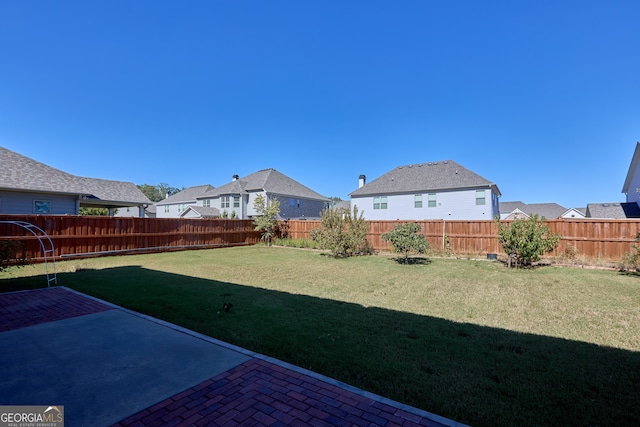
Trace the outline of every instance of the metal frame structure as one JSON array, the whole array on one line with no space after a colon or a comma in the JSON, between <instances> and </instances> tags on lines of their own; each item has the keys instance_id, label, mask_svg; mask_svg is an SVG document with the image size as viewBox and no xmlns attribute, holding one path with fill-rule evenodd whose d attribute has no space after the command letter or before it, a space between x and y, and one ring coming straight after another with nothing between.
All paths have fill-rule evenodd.
<instances>
[{"instance_id":1,"label":"metal frame structure","mask_svg":"<svg viewBox=\"0 0 640 427\"><path fill-rule=\"evenodd\" d=\"M15 225L27 230L37 238L40 244L43 254L47 284L47 287L50 287L52 282L57 286L57 275L55 263L54 246L53 242L46 232L36 225L23 221L8 221L2 220L0 224L4 224ZM50 262L54 273L50 274L49 269Z\"/></svg>"}]
</instances>

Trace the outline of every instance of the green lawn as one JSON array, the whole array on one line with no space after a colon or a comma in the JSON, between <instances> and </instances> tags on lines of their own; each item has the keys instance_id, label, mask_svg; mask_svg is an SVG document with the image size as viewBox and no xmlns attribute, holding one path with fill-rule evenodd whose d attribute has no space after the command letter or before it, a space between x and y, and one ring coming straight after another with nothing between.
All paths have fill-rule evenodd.
<instances>
[{"instance_id":1,"label":"green lawn","mask_svg":"<svg viewBox=\"0 0 640 427\"><path fill-rule=\"evenodd\" d=\"M547 267L511 271L498 262L441 259L428 259L406 267L383 255L336 260L318 251L258 246L70 261L57 264L59 284L329 376L364 389L475 426L637 425L640 416L640 276L592 269ZM0 273L0 291L5 291L46 285L41 264ZM228 314L221 310L224 301L235 305Z\"/></svg>"}]
</instances>

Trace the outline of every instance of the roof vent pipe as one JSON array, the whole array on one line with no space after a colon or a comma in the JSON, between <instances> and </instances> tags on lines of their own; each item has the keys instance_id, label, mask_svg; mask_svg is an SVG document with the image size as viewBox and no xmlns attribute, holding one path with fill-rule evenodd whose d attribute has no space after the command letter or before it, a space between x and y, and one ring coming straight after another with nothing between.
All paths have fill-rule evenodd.
<instances>
[{"instance_id":1,"label":"roof vent pipe","mask_svg":"<svg viewBox=\"0 0 640 427\"><path fill-rule=\"evenodd\" d=\"M359 187L357 188L362 188L366 183L366 176L363 174L362 173L359 177Z\"/></svg>"}]
</instances>

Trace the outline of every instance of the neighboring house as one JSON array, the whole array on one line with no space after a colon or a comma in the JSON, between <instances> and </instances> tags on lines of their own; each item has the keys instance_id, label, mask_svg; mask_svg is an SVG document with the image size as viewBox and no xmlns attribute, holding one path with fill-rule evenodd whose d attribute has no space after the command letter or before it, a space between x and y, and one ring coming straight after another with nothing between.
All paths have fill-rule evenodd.
<instances>
[{"instance_id":1,"label":"neighboring house","mask_svg":"<svg viewBox=\"0 0 640 427\"><path fill-rule=\"evenodd\" d=\"M237 175L233 176L232 181L198 197L198 205L210 206L219 210L221 216L232 217L240 219L248 219L257 214L254 208L255 198L259 195L265 196L268 202L275 199L280 201L280 218L285 219L319 218L322 210L328 205L330 199L325 197L270 167L241 178Z\"/></svg>"},{"instance_id":2,"label":"neighboring house","mask_svg":"<svg viewBox=\"0 0 640 427\"><path fill-rule=\"evenodd\" d=\"M567 208L555 203L526 204L520 201L514 202L500 202L500 218L506 220L511 220L519 218L528 218L536 214L539 218L552 219L560 219L558 218L575 219L584 218L586 214L586 208Z\"/></svg>"},{"instance_id":3,"label":"neighboring house","mask_svg":"<svg viewBox=\"0 0 640 427\"><path fill-rule=\"evenodd\" d=\"M169 195L162 201L155 203L156 207L156 218L177 218L181 217L183 212L190 206L202 206L207 207L209 206L198 201L198 197L202 196L215 189L212 185L206 184L187 188L173 195Z\"/></svg>"},{"instance_id":4,"label":"neighboring house","mask_svg":"<svg viewBox=\"0 0 640 427\"><path fill-rule=\"evenodd\" d=\"M626 195L626 203L640 203L640 142L637 142L628 172L621 192Z\"/></svg>"},{"instance_id":5,"label":"neighboring house","mask_svg":"<svg viewBox=\"0 0 640 427\"><path fill-rule=\"evenodd\" d=\"M490 220L499 215L499 206L498 199L501 194L496 184L450 160L399 166L367 184L364 174L359 177L359 188L350 194L352 207L357 206L367 220L411 220L434 219L461 220Z\"/></svg>"},{"instance_id":6,"label":"neighboring house","mask_svg":"<svg viewBox=\"0 0 640 427\"><path fill-rule=\"evenodd\" d=\"M619 203L615 202L613 203L593 203L587 205L586 217L596 219L635 219L640 218L640 206L635 202Z\"/></svg>"},{"instance_id":7,"label":"neighboring house","mask_svg":"<svg viewBox=\"0 0 640 427\"><path fill-rule=\"evenodd\" d=\"M525 204L525 205L515 209L503 219L528 218L536 214L539 218L552 219L556 219L560 218L568 211L567 208L555 203L539 203L535 204Z\"/></svg>"},{"instance_id":8,"label":"neighboring house","mask_svg":"<svg viewBox=\"0 0 640 427\"><path fill-rule=\"evenodd\" d=\"M523 208L527 205L521 201L505 202L499 202L500 219L507 219L511 215L519 212L520 213L524 214Z\"/></svg>"},{"instance_id":9,"label":"neighboring house","mask_svg":"<svg viewBox=\"0 0 640 427\"><path fill-rule=\"evenodd\" d=\"M218 209L213 207L197 206L189 205L180 215L181 218L217 218L221 215Z\"/></svg>"},{"instance_id":10,"label":"neighboring house","mask_svg":"<svg viewBox=\"0 0 640 427\"><path fill-rule=\"evenodd\" d=\"M152 203L133 183L118 181L80 177L59 170L0 146L0 214L32 214L79 215L80 207L95 208L107 208L112 216L116 209L129 207L137 210L140 217L144 216L144 208Z\"/></svg>"},{"instance_id":11,"label":"neighboring house","mask_svg":"<svg viewBox=\"0 0 640 427\"><path fill-rule=\"evenodd\" d=\"M586 208L570 208L564 213L560 216L564 219L582 219L586 218Z\"/></svg>"},{"instance_id":12,"label":"neighboring house","mask_svg":"<svg viewBox=\"0 0 640 427\"><path fill-rule=\"evenodd\" d=\"M333 209L337 209L336 210L340 209L344 209L351 210L351 202L348 200L344 201L341 201L330 207Z\"/></svg>"},{"instance_id":13,"label":"neighboring house","mask_svg":"<svg viewBox=\"0 0 640 427\"><path fill-rule=\"evenodd\" d=\"M127 207L117 208L115 214L112 216L119 217L135 217L139 216L138 213L139 209L134 206L129 206ZM156 207L153 203L144 208L144 218L156 218Z\"/></svg>"}]
</instances>

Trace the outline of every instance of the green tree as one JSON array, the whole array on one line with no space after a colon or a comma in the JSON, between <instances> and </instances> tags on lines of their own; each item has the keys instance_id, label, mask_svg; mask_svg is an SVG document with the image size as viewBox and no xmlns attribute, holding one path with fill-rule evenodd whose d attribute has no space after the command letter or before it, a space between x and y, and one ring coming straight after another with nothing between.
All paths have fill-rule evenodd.
<instances>
[{"instance_id":1,"label":"green tree","mask_svg":"<svg viewBox=\"0 0 640 427\"><path fill-rule=\"evenodd\" d=\"M327 209L322 212L321 217L321 227L310 232L312 240L316 241L321 248L330 250L334 257L346 257L361 254L368 254L372 253L372 249L366 238L369 228L369 224L364 220L362 212L358 216L358 207L354 206L353 215L350 210L345 208L337 209Z\"/></svg>"},{"instance_id":2,"label":"green tree","mask_svg":"<svg viewBox=\"0 0 640 427\"><path fill-rule=\"evenodd\" d=\"M146 184L138 185L137 186L146 197L153 202L157 202L161 201L166 198L167 194L175 194L181 190L175 187L172 187L165 183L161 183L157 185L151 185L144 183Z\"/></svg>"},{"instance_id":3,"label":"green tree","mask_svg":"<svg viewBox=\"0 0 640 427\"><path fill-rule=\"evenodd\" d=\"M544 223L544 218L540 218L536 215L530 216L532 217L513 220L510 224L500 222L499 218L496 219L498 227L498 241L509 258L509 268L515 263L515 267L528 265L539 260L544 253L553 251L558 246L561 239L561 235L551 232L549 226Z\"/></svg>"},{"instance_id":4,"label":"green tree","mask_svg":"<svg viewBox=\"0 0 640 427\"><path fill-rule=\"evenodd\" d=\"M418 233L421 229L420 225L416 223L403 223L395 226L393 230L382 235L382 240L391 242L394 251L404 255L404 264L409 264L409 254L412 253L422 254L427 252L429 248L429 245L424 234Z\"/></svg>"},{"instance_id":5,"label":"green tree","mask_svg":"<svg viewBox=\"0 0 640 427\"><path fill-rule=\"evenodd\" d=\"M96 208L84 207L80 207L79 215L84 216L109 216L109 212L108 208Z\"/></svg>"},{"instance_id":6,"label":"green tree","mask_svg":"<svg viewBox=\"0 0 640 427\"><path fill-rule=\"evenodd\" d=\"M280 211L280 201L276 198L269 200L263 195L259 193L254 200L254 208L258 215L254 217L253 222L256 230L261 232L261 239L267 242L268 246L270 246L272 241L275 237L278 227L278 218Z\"/></svg>"}]
</instances>

